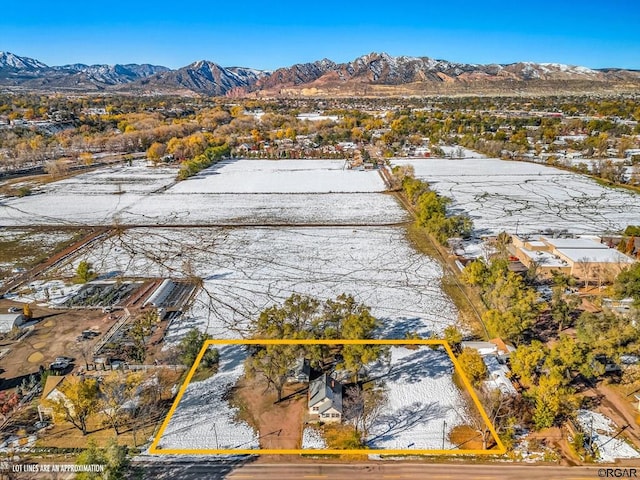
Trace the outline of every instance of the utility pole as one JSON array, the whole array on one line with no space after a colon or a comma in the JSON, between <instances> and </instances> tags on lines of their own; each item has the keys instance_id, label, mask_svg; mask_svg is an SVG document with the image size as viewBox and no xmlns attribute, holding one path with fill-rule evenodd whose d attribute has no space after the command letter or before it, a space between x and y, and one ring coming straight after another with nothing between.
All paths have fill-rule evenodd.
<instances>
[{"instance_id":1,"label":"utility pole","mask_svg":"<svg viewBox=\"0 0 640 480\"><path fill-rule=\"evenodd\" d=\"M213 428L215 439L216 445L216 449L219 449L219 445L218 440L216 426L214 422L213 424Z\"/></svg>"},{"instance_id":2,"label":"utility pole","mask_svg":"<svg viewBox=\"0 0 640 480\"><path fill-rule=\"evenodd\" d=\"M446 426L446 420L443 420L443 424L442 441L442 450L446 449L445 448L445 444Z\"/></svg>"}]
</instances>

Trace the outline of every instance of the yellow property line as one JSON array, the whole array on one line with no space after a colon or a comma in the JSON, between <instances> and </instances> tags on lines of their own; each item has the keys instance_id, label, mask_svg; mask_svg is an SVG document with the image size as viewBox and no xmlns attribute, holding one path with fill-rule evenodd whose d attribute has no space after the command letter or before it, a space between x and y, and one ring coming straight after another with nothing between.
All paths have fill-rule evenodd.
<instances>
[{"instance_id":1,"label":"yellow property line","mask_svg":"<svg viewBox=\"0 0 640 480\"><path fill-rule=\"evenodd\" d=\"M318 454L355 455L362 454L393 455L499 455L504 454L506 450L466 376L462 370L448 342L444 340L420 339L360 339L356 340L274 339L216 339L206 341L194 362L169 411L149 449L149 454L170 455L257 455L280 455L302 454L311 455ZM451 359L453 365L498 447L492 450L474 449L446 450L439 449L431 450L407 449L394 450L388 449L347 449L343 450L329 449L168 449L158 448L158 444L179 404L193 376L207 349L212 345L370 345L442 345Z\"/></svg>"}]
</instances>

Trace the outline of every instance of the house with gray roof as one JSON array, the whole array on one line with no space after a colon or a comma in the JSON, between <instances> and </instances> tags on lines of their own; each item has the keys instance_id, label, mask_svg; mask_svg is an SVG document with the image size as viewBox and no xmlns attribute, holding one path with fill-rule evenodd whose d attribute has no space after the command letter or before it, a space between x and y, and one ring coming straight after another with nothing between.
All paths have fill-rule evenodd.
<instances>
[{"instance_id":1,"label":"house with gray roof","mask_svg":"<svg viewBox=\"0 0 640 480\"><path fill-rule=\"evenodd\" d=\"M326 373L311 382L309 386L308 409L310 416L310 420L315 420L325 422L341 422L343 411L342 399L343 401L342 384Z\"/></svg>"}]
</instances>

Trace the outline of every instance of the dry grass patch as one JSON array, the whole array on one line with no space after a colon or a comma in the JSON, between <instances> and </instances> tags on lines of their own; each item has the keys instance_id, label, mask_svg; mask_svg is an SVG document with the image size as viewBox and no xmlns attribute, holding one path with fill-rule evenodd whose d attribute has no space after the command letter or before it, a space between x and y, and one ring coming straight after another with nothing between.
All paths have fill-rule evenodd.
<instances>
[{"instance_id":1,"label":"dry grass patch","mask_svg":"<svg viewBox=\"0 0 640 480\"><path fill-rule=\"evenodd\" d=\"M482 436L478 431L467 425L460 425L453 428L449 435L450 442L462 449L467 450L473 449L474 450L479 450L483 449Z\"/></svg>"}]
</instances>

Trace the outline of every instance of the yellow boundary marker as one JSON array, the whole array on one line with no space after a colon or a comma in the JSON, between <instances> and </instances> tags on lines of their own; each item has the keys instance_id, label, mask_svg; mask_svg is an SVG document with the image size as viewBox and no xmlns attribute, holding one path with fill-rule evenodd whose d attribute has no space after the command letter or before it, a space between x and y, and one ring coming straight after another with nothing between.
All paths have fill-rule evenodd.
<instances>
[{"instance_id":1,"label":"yellow boundary marker","mask_svg":"<svg viewBox=\"0 0 640 480\"><path fill-rule=\"evenodd\" d=\"M406 339L390 340L382 339L360 340L318 340L306 339L302 340L292 339L253 339L247 340L241 339L225 340L207 340L195 360L168 413L149 449L149 454L168 455L254 455L258 454L263 455L319 454L324 455L332 454L347 455L375 454L380 455L500 455L505 453L506 449L499 438L493 426L466 376L462 370L449 344L444 340ZM397 450L387 449L347 449L343 450L331 449L165 449L159 447L160 440L177 408L206 350L213 345L270 345L360 345L364 344L401 346L412 345L442 345L445 349L470 396L492 436L498 448L489 450L477 449L444 450L440 449L434 450L404 449Z\"/></svg>"}]
</instances>

